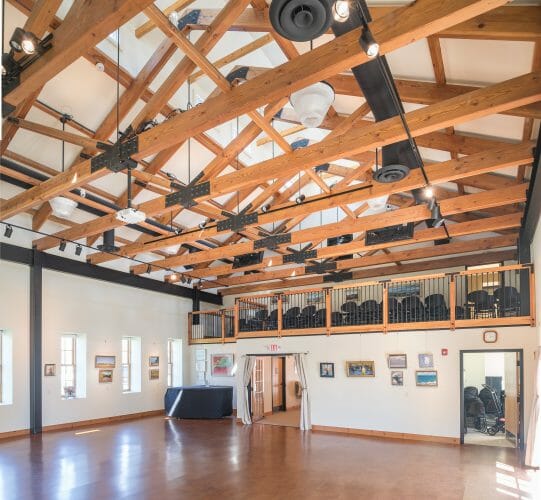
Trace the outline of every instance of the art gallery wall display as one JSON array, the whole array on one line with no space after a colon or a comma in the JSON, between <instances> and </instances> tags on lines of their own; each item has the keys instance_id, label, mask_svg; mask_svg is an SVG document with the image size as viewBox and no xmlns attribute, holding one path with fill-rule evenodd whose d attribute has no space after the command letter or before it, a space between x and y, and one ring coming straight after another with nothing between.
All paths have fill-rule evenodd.
<instances>
[{"instance_id":1,"label":"art gallery wall display","mask_svg":"<svg viewBox=\"0 0 541 500\"><path fill-rule=\"evenodd\" d=\"M327 378L334 378L334 363L330 362L323 362L321 363L320 364L320 377Z\"/></svg>"},{"instance_id":2,"label":"art gallery wall display","mask_svg":"<svg viewBox=\"0 0 541 500\"><path fill-rule=\"evenodd\" d=\"M404 384L404 372L402 371L391 371L391 384L394 386L403 386Z\"/></svg>"},{"instance_id":3,"label":"art gallery wall display","mask_svg":"<svg viewBox=\"0 0 541 500\"><path fill-rule=\"evenodd\" d=\"M212 354L211 357L211 376L224 376L228 377L233 376L232 372L234 365L234 354Z\"/></svg>"},{"instance_id":4,"label":"art gallery wall display","mask_svg":"<svg viewBox=\"0 0 541 500\"><path fill-rule=\"evenodd\" d=\"M44 376L48 377L51 376L56 376L56 365L54 364L45 364L44 367Z\"/></svg>"},{"instance_id":5,"label":"art gallery wall display","mask_svg":"<svg viewBox=\"0 0 541 500\"><path fill-rule=\"evenodd\" d=\"M113 370L111 369L100 369L99 372L99 383L112 383L113 379Z\"/></svg>"},{"instance_id":6,"label":"art gallery wall display","mask_svg":"<svg viewBox=\"0 0 541 500\"><path fill-rule=\"evenodd\" d=\"M434 367L433 356L431 353L423 353L418 355L419 368L423 369L428 368L432 368Z\"/></svg>"},{"instance_id":7,"label":"art gallery wall display","mask_svg":"<svg viewBox=\"0 0 541 500\"><path fill-rule=\"evenodd\" d=\"M153 367L158 366L159 366L159 356L150 356L149 359L149 366Z\"/></svg>"},{"instance_id":8,"label":"art gallery wall display","mask_svg":"<svg viewBox=\"0 0 541 500\"><path fill-rule=\"evenodd\" d=\"M407 355L405 354L392 354L388 355L388 367L392 369L403 369L407 368Z\"/></svg>"},{"instance_id":9,"label":"art gallery wall display","mask_svg":"<svg viewBox=\"0 0 541 500\"><path fill-rule=\"evenodd\" d=\"M438 378L437 371L433 370L426 370L420 371L416 371L416 386L438 386Z\"/></svg>"},{"instance_id":10,"label":"art gallery wall display","mask_svg":"<svg viewBox=\"0 0 541 500\"><path fill-rule=\"evenodd\" d=\"M346 371L348 377L375 377L375 370L374 361L346 361Z\"/></svg>"},{"instance_id":11,"label":"art gallery wall display","mask_svg":"<svg viewBox=\"0 0 541 500\"><path fill-rule=\"evenodd\" d=\"M95 368L115 368L116 364L116 356L99 355L95 355Z\"/></svg>"},{"instance_id":12,"label":"art gallery wall display","mask_svg":"<svg viewBox=\"0 0 541 500\"><path fill-rule=\"evenodd\" d=\"M158 380L159 378L159 369L154 368L149 370L149 379L152 380Z\"/></svg>"}]
</instances>

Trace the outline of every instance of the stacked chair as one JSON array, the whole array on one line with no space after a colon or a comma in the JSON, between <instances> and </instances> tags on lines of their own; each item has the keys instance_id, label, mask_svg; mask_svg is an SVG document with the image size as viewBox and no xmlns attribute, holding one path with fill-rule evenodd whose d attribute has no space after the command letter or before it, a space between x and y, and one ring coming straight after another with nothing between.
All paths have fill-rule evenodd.
<instances>
[{"instance_id":1,"label":"stacked chair","mask_svg":"<svg viewBox=\"0 0 541 500\"><path fill-rule=\"evenodd\" d=\"M435 293L437 294L432 294L425 297L425 316L427 321L443 321L449 319L449 309L448 309L445 301L445 297L441 294Z\"/></svg>"},{"instance_id":2,"label":"stacked chair","mask_svg":"<svg viewBox=\"0 0 541 500\"><path fill-rule=\"evenodd\" d=\"M494 295L499 318L500 317L511 317L520 316L521 307L520 300L520 295L516 288L511 286L504 286L495 290L494 291Z\"/></svg>"}]
</instances>

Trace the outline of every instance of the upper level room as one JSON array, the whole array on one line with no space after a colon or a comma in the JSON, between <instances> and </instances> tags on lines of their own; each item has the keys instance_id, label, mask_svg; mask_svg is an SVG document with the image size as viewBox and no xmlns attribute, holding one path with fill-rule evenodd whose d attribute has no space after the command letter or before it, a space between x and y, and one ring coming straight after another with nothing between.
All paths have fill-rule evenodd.
<instances>
[{"instance_id":1,"label":"upper level room","mask_svg":"<svg viewBox=\"0 0 541 500\"><path fill-rule=\"evenodd\" d=\"M390 311L422 310L423 323L434 300L442 302L446 321L473 321L471 293L479 290L496 320L511 294L523 320L532 323L534 291L530 245L535 224L534 174L539 161L537 142L540 122L541 7L536 3L469 1L378 2L317 0L295 7L287 1L123 1L115 9L108 1L87 16L84 2L9 0L5 3L0 235L4 250L13 245L138 276L183 289L208 293L232 309L262 292L270 298L259 316L269 322L316 323L326 328L388 322ZM519 265L501 272L500 286L456 289L468 265ZM456 273L439 290L425 277L407 294L396 295L384 282L420 274ZM323 303L291 298L307 287L320 290ZM237 314L236 329L247 332L257 308L247 308L245 324ZM340 286L359 288L358 299L338 298ZM356 318L371 316L377 302L377 321ZM373 285L372 296L362 296Z\"/></svg>"}]
</instances>

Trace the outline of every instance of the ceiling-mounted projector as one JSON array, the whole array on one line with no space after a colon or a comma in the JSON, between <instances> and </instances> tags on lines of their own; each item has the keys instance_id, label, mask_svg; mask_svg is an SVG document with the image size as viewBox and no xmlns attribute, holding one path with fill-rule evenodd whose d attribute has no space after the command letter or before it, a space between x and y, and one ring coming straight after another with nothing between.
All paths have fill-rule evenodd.
<instances>
[{"instance_id":1,"label":"ceiling-mounted projector","mask_svg":"<svg viewBox=\"0 0 541 500\"><path fill-rule=\"evenodd\" d=\"M134 208L128 208L120 210L116 213L116 218L121 221L127 224L137 224L142 222L147 218L145 213Z\"/></svg>"}]
</instances>

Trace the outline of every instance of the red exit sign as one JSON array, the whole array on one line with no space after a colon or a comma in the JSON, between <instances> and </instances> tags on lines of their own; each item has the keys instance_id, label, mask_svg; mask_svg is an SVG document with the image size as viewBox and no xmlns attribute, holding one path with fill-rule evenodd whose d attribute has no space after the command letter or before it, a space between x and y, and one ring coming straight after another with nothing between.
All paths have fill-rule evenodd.
<instances>
[{"instance_id":1,"label":"red exit sign","mask_svg":"<svg viewBox=\"0 0 541 500\"><path fill-rule=\"evenodd\" d=\"M267 351L272 352L278 352L281 350L281 346L277 344L268 344L266 347Z\"/></svg>"}]
</instances>

